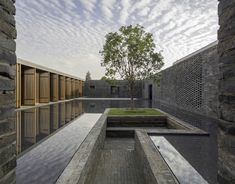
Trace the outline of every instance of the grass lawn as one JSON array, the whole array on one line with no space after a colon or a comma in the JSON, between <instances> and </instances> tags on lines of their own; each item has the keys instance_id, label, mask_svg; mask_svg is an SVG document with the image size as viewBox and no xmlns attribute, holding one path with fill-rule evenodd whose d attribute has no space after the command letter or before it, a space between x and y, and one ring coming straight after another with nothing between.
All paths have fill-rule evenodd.
<instances>
[{"instance_id":1,"label":"grass lawn","mask_svg":"<svg viewBox=\"0 0 235 184\"><path fill-rule=\"evenodd\" d=\"M111 108L108 114L109 115L163 115L163 114L156 110L151 108L134 108L133 110L129 108Z\"/></svg>"}]
</instances>

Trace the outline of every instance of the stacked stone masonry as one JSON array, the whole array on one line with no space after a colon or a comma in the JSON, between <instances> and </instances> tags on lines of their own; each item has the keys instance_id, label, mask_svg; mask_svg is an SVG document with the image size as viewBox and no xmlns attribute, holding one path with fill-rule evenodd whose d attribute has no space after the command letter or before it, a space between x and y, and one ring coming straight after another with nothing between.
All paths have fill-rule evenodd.
<instances>
[{"instance_id":1,"label":"stacked stone masonry","mask_svg":"<svg viewBox=\"0 0 235 184\"><path fill-rule=\"evenodd\" d=\"M219 144L219 159L218 165L219 169L218 174L218 179L219 183L225 184L230 183L235 183L235 0L220 0L218 8L219 22L220 28L218 32L218 38L219 42L218 46L219 62L219 70L220 74L219 83L219 111L218 116L220 120L219 127L220 127L219 132L218 140Z\"/></svg>"},{"instance_id":2,"label":"stacked stone masonry","mask_svg":"<svg viewBox=\"0 0 235 184\"><path fill-rule=\"evenodd\" d=\"M16 54L15 56L16 45L15 41L16 37L16 32L14 14L15 16L16 10L14 5L15 1L13 0L0 0L0 184L8 184L15 183L15 166L16 168L15 141L16 137L15 130L15 120L14 116L15 102L15 74Z\"/></svg>"}]
</instances>

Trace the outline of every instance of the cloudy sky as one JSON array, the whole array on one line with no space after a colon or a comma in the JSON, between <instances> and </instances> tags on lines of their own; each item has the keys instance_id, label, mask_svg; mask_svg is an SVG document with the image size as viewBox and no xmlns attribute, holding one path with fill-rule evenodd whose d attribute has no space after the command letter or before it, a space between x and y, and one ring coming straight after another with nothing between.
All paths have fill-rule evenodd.
<instances>
[{"instance_id":1,"label":"cloudy sky","mask_svg":"<svg viewBox=\"0 0 235 184\"><path fill-rule=\"evenodd\" d=\"M121 25L139 24L145 27L146 31L153 33L158 52L161 50L164 57L165 64L164 68L171 66L173 62L187 55L216 40L218 27L217 8L218 3L217 0L19 0L16 1L17 13L16 17L18 34L17 43L17 53L18 57L32 62L83 78L89 69L92 79L100 79L104 74L104 69L100 67L101 58L99 52L102 48L105 34L112 31L117 31Z\"/></svg>"}]
</instances>

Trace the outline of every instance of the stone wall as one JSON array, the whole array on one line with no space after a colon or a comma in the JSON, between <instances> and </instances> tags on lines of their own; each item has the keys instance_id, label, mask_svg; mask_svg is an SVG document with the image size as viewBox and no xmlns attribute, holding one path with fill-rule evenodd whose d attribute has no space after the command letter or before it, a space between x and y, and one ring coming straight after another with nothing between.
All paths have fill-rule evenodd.
<instances>
[{"instance_id":1,"label":"stone wall","mask_svg":"<svg viewBox=\"0 0 235 184\"><path fill-rule=\"evenodd\" d=\"M218 36L219 44L218 43L219 63L220 78L219 85L219 116L220 120L219 127L220 127L219 132L219 160L218 164L219 168L218 173L218 177L219 183L227 184L235 183L235 0L220 0L219 7L218 6L219 22L220 28L218 32Z\"/></svg>"},{"instance_id":2,"label":"stone wall","mask_svg":"<svg viewBox=\"0 0 235 184\"><path fill-rule=\"evenodd\" d=\"M104 98L126 98L130 97L128 85L128 82L119 80L112 84L109 83L103 80L91 80L89 81L85 81L84 86L84 91L83 93L85 97ZM137 98L141 98L142 96L142 83L141 81L137 81L134 88L134 97ZM112 94L111 90L112 90L111 88L116 86L118 88L114 89L113 90L114 90Z\"/></svg>"},{"instance_id":3,"label":"stone wall","mask_svg":"<svg viewBox=\"0 0 235 184\"><path fill-rule=\"evenodd\" d=\"M15 0L0 0L0 184L8 184L15 183L15 174L16 158L15 151L16 146L15 121L14 115L15 103L15 80L14 82L15 75L15 71L16 57L15 52L16 48L16 44L14 40L16 37L15 21L14 16L16 11L14 6Z\"/></svg>"},{"instance_id":4,"label":"stone wall","mask_svg":"<svg viewBox=\"0 0 235 184\"><path fill-rule=\"evenodd\" d=\"M218 77L219 79L218 65L217 45L213 43L210 47L196 54L189 57L166 69L161 72L161 79L159 84L154 84L153 93L154 106L164 109L172 109L189 111L189 112L197 114L204 115L211 117L216 117L218 110Z\"/></svg>"}]
</instances>

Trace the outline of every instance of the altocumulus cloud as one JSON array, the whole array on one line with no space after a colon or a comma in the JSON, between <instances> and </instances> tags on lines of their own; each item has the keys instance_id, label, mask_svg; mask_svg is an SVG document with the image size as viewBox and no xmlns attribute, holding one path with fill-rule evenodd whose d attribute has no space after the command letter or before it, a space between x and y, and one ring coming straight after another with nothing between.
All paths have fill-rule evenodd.
<instances>
[{"instance_id":1,"label":"altocumulus cloud","mask_svg":"<svg viewBox=\"0 0 235 184\"><path fill-rule=\"evenodd\" d=\"M18 34L17 45L17 53L18 57L83 78L88 70L91 72L93 79L100 79L104 74L104 69L100 67L101 58L99 52L102 48L105 34L111 31L116 31L121 25L138 24L144 26L146 30L153 33L158 52L161 50L165 60L165 67L169 66L175 61L187 55L216 40L218 27L217 16L217 0L198 0L194 1L190 0L48 0L39 0L35 1L29 0L16 1L17 13L16 17Z\"/></svg>"}]
</instances>

